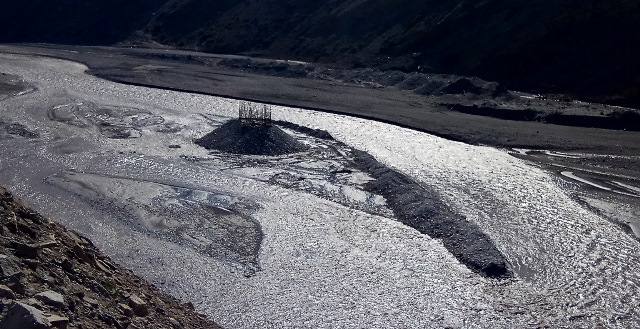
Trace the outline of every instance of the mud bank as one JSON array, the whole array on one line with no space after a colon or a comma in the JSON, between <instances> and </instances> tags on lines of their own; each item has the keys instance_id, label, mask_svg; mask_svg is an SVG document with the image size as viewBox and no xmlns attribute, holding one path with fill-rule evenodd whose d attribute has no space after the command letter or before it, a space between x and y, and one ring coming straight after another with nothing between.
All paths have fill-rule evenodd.
<instances>
[{"instance_id":1,"label":"mud bank","mask_svg":"<svg viewBox=\"0 0 640 329\"><path fill-rule=\"evenodd\" d=\"M452 111L479 116L483 116L514 121L526 121L574 127L595 128L615 130L640 131L640 112L629 110L621 110L599 115L583 115L569 114L558 112L549 113L544 111L526 108L527 109L509 109L487 106L452 104L441 104Z\"/></svg>"},{"instance_id":2,"label":"mud bank","mask_svg":"<svg viewBox=\"0 0 640 329\"><path fill-rule=\"evenodd\" d=\"M386 198L388 205L401 222L415 229L436 239L440 239L446 248L462 263L474 271L491 278L505 278L513 275L505 258L490 239L478 226L452 211L447 205L442 202L437 192L419 184L409 177L382 164L373 157L365 152L355 150L352 154L355 167L369 173L375 180L364 185L369 191L380 194Z\"/></svg>"},{"instance_id":3,"label":"mud bank","mask_svg":"<svg viewBox=\"0 0 640 329\"><path fill-rule=\"evenodd\" d=\"M33 86L20 79L20 77L0 72L0 101L5 99L11 97L28 93L35 90Z\"/></svg>"}]
</instances>

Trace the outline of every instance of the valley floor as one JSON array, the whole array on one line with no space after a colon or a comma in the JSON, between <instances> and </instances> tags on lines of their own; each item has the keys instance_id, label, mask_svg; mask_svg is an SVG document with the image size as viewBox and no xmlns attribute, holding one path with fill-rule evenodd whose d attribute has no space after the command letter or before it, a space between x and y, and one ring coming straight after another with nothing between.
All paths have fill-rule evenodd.
<instances>
[{"instance_id":1,"label":"valley floor","mask_svg":"<svg viewBox=\"0 0 640 329\"><path fill-rule=\"evenodd\" d=\"M275 77L210 64L226 56L133 49L0 46L2 52L22 55L1 54L0 69L35 85L36 94L13 97L0 102L1 181L58 220L88 236L110 256L177 297L194 301L195 307L230 329L263 326L293 327L370 326L405 327L586 326L593 323L613 327L637 322L638 285L637 221L639 195L638 132L574 127L500 119L452 111L439 103L484 101L465 95L427 97L398 89L369 87L333 80ZM299 107L275 106L275 118L327 131L341 142L367 152L385 164L436 190L449 207L479 225L505 255L517 274L513 280L494 281L480 277L463 266L445 250L440 242L395 221L382 197L361 190L368 177L357 172L344 172L344 164L327 155L336 150L313 138L293 134L313 148L309 153L273 158L233 156L208 152L191 142L236 115L237 98ZM618 111L601 105L550 101L516 92L504 107L530 101L550 113L573 104L571 111ZM89 73L130 86L103 80L85 74L86 67L75 63L38 57L34 54L71 59L89 65ZM418 131L427 132L455 140L442 139ZM206 93L236 98L209 97ZM130 84L165 88L160 90ZM171 91L193 91L204 95Z\"/></svg>"}]
</instances>

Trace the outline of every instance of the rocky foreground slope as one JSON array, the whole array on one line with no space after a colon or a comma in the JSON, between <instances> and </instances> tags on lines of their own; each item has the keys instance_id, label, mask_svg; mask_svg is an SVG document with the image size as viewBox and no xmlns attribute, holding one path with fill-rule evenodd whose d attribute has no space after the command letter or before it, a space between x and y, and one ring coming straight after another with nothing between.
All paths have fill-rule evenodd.
<instances>
[{"instance_id":1,"label":"rocky foreground slope","mask_svg":"<svg viewBox=\"0 0 640 329\"><path fill-rule=\"evenodd\" d=\"M52 222L26 207L22 202L14 198L7 190L0 188L0 329L91 328L220 328L193 310L193 304L184 304L163 294L156 288L134 275L131 271L120 267L105 256L88 240L56 223Z\"/></svg>"}]
</instances>

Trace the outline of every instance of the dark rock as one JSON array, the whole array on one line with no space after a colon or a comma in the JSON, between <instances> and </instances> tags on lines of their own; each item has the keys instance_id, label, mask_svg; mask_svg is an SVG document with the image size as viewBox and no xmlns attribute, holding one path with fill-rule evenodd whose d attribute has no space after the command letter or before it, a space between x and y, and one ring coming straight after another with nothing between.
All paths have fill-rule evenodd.
<instances>
[{"instance_id":1,"label":"dark rock","mask_svg":"<svg viewBox=\"0 0 640 329\"><path fill-rule=\"evenodd\" d=\"M0 298L15 299L16 299L16 297L13 291L8 287L0 284Z\"/></svg>"},{"instance_id":2,"label":"dark rock","mask_svg":"<svg viewBox=\"0 0 640 329\"><path fill-rule=\"evenodd\" d=\"M48 317L48 319L51 324L54 328L65 329L68 327L69 322L69 318L56 315L53 315Z\"/></svg>"},{"instance_id":3,"label":"dark rock","mask_svg":"<svg viewBox=\"0 0 640 329\"><path fill-rule=\"evenodd\" d=\"M118 306L120 310L124 315L128 317L132 317L134 314L133 309L129 306L125 304L118 304Z\"/></svg>"},{"instance_id":4,"label":"dark rock","mask_svg":"<svg viewBox=\"0 0 640 329\"><path fill-rule=\"evenodd\" d=\"M38 294L33 297L37 299L48 305L61 309L65 307L64 297L60 294L56 292L52 291L49 290Z\"/></svg>"},{"instance_id":5,"label":"dark rock","mask_svg":"<svg viewBox=\"0 0 640 329\"><path fill-rule=\"evenodd\" d=\"M133 309L135 315L140 317L144 317L148 315L149 313L149 309L147 304L141 299L136 295L132 295L128 298L128 302L129 306Z\"/></svg>"},{"instance_id":6,"label":"dark rock","mask_svg":"<svg viewBox=\"0 0 640 329\"><path fill-rule=\"evenodd\" d=\"M15 274L4 279L4 283L13 291L18 294L22 295L26 295L27 293L27 286L24 281L24 274L23 272L19 272Z\"/></svg>"},{"instance_id":7,"label":"dark rock","mask_svg":"<svg viewBox=\"0 0 640 329\"><path fill-rule=\"evenodd\" d=\"M50 322L45 316L43 312L31 306L18 302L14 302L9 309L7 314L0 324L0 327L4 329L45 329L52 328L52 324Z\"/></svg>"},{"instance_id":8,"label":"dark rock","mask_svg":"<svg viewBox=\"0 0 640 329\"><path fill-rule=\"evenodd\" d=\"M16 255L20 257L23 257L32 259L36 259L38 256L38 246L33 244L17 243L16 244Z\"/></svg>"},{"instance_id":9,"label":"dark rock","mask_svg":"<svg viewBox=\"0 0 640 329\"><path fill-rule=\"evenodd\" d=\"M75 273L74 266L73 268L73 264L69 259L65 259L61 262L60 266L61 264L62 269L70 273Z\"/></svg>"},{"instance_id":10,"label":"dark rock","mask_svg":"<svg viewBox=\"0 0 640 329\"><path fill-rule=\"evenodd\" d=\"M3 277L7 277L12 276L21 272L21 267L19 263L12 257L5 255L0 254L0 278Z\"/></svg>"}]
</instances>

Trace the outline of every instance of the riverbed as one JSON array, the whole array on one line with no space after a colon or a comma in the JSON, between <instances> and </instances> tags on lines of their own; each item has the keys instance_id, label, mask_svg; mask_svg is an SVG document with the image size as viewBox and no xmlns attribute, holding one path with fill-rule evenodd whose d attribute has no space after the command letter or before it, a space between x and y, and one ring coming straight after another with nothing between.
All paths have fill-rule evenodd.
<instances>
[{"instance_id":1,"label":"riverbed","mask_svg":"<svg viewBox=\"0 0 640 329\"><path fill-rule=\"evenodd\" d=\"M225 121L237 116L237 100L119 84L89 76L84 65L54 59L4 54L0 56L0 72L20 76L37 90L0 101L0 120L19 125L31 135L0 134L0 182L45 215L88 236L105 253L169 293L189 302L226 328L449 327L597 326L626 328L639 322L640 262L638 240L570 196L568 182L503 150L450 141L420 132L370 120L285 107L274 107L273 118L327 131L340 142L369 153L379 161L436 190L447 205L478 225L492 240L509 261L517 277L507 280L486 279L462 266L439 242L396 221L380 197L362 190L366 175L356 172L334 181L325 175L344 165L322 149L327 145L311 137L296 135L314 151L275 158L246 157L212 153L192 143ZM302 187L281 180L283 172L293 172L310 184Z\"/></svg>"}]
</instances>

